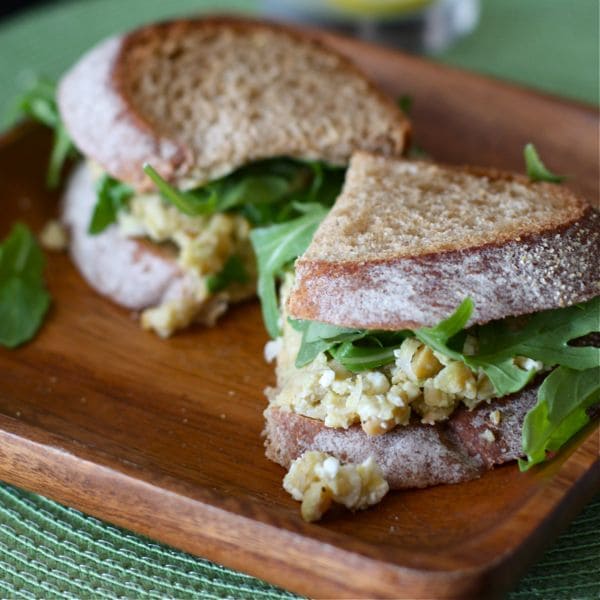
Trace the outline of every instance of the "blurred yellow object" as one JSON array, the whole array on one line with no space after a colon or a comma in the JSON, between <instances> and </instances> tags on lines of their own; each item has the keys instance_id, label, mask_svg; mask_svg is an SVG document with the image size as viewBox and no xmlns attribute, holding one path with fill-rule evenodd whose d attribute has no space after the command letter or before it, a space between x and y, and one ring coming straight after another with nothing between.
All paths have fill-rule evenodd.
<instances>
[{"instance_id":1,"label":"blurred yellow object","mask_svg":"<svg viewBox=\"0 0 600 600\"><path fill-rule=\"evenodd\" d=\"M344 12L362 16L375 17L388 16L417 10L432 4L434 0L325 0L324 3Z\"/></svg>"}]
</instances>

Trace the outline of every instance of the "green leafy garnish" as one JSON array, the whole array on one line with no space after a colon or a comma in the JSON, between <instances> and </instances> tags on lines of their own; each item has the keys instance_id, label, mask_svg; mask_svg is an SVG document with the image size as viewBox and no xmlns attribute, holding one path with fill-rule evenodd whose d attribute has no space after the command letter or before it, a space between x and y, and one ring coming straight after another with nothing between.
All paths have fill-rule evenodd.
<instances>
[{"instance_id":1,"label":"green leafy garnish","mask_svg":"<svg viewBox=\"0 0 600 600\"><path fill-rule=\"evenodd\" d=\"M532 143L528 143L524 148L524 157L526 165L526 172L531 181L535 182L540 181L544 181L554 183L559 183L565 180L567 177L554 174L543 163L535 147Z\"/></svg>"},{"instance_id":2,"label":"green leafy garnish","mask_svg":"<svg viewBox=\"0 0 600 600\"><path fill-rule=\"evenodd\" d=\"M126 207L129 199L133 196L134 190L127 185L113 178L106 174L103 174L96 184L97 200L88 229L89 234L97 234L101 232L117 220L118 212Z\"/></svg>"},{"instance_id":3,"label":"green leafy garnish","mask_svg":"<svg viewBox=\"0 0 600 600\"><path fill-rule=\"evenodd\" d=\"M293 328L302 333L301 345L295 362L296 367L300 368L310 363L322 352L327 352L349 370L355 372L376 368L394 361L394 352L406 337L413 335L410 331L389 332L361 330L336 326L312 321L288 319Z\"/></svg>"},{"instance_id":4,"label":"green leafy garnish","mask_svg":"<svg viewBox=\"0 0 600 600\"><path fill-rule=\"evenodd\" d=\"M274 338L279 335L279 313L276 289L277 278L282 276L287 266L305 251L311 241L315 231L322 220L328 212L324 206L316 205L310 212L288 222L255 229L249 234L257 258L258 274L258 295L261 301L263 317L269 335Z\"/></svg>"},{"instance_id":5,"label":"green leafy garnish","mask_svg":"<svg viewBox=\"0 0 600 600\"><path fill-rule=\"evenodd\" d=\"M309 162L284 158L277 158L256 162L241 168L228 175L190 191L179 191L166 181L148 164L144 165L144 170L154 183L164 199L173 204L182 212L191 216L208 215L220 212L235 211L243 215L255 226L262 226L284 222L297 216L302 210L297 210L297 205L315 201L321 204L332 204L339 191L344 174L343 169L328 166L318 162Z\"/></svg>"},{"instance_id":6,"label":"green leafy garnish","mask_svg":"<svg viewBox=\"0 0 600 600\"><path fill-rule=\"evenodd\" d=\"M47 187L54 188L58 186L63 166L68 158L76 156L77 152L61 120L56 101L56 87L54 83L44 79L38 79L18 98L14 108L17 116L24 115L41 123L54 130L54 140L47 175Z\"/></svg>"},{"instance_id":7,"label":"green leafy garnish","mask_svg":"<svg viewBox=\"0 0 600 600\"><path fill-rule=\"evenodd\" d=\"M524 421L522 433L522 449L527 458L518 462L522 472L545 460L548 453L556 452L576 433L591 420L585 410L600 401L600 365L586 370L576 370L565 367L558 367L546 378L540 387L536 404L527 414Z\"/></svg>"},{"instance_id":8,"label":"green leafy garnish","mask_svg":"<svg viewBox=\"0 0 600 600\"><path fill-rule=\"evenodd\" d=\"M10 348L14 348L32 339L41 325L50 303L50 297L44 285L43 277L44 257L34 237L24 224L16 224L9 235L0 246L0 345Z\"/></svg>"},{"instance_id":9,"label":"green leafy garnish","mask_svg":"<svg viewBox=\"0 0 600 600\"><path fill-rule=\"evenodd\" d=\"M559 309L544 311L534 314L523 327L513 330L507 321L499 321L478 328L479 352L475 357L466 357L467 366L480 367L485 371L499 396L515 392L522 388L530 379L532 375L516 366L511 359L516 356L523 356L543 362L547 366L559 365L582 371L600 365L600 349L589 346L580 347L570 346L569 341L599 330L600 296L586 303Z\"/></svg>"},{"instance_id":10,"label":"green leafy garnish","mask_svg":"<svg viewBox=\"0 0 600 600\"><path fill-rule=\"evenodd\" d=\"M221 291L233 283L239 283L243 284L249 282L249 275L240 257L236 255L231 255L220 272L216 274L208 276L206 282L208 291L213 294Z\"/></svg>"}]
</instances>

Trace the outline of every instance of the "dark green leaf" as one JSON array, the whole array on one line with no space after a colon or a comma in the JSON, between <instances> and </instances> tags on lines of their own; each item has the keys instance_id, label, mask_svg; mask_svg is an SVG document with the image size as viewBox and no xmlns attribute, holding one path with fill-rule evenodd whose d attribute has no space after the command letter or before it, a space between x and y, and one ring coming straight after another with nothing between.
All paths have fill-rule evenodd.
<instances>
[{"instance_id":1,"label":"dark green leaf","mask_svg":"<svg viewBox=\"0 0 600 600\"><path fill-rule=\"evenodd\" d=\"M480 367L485 371L499 396L515 392L529 382L533 374L522 370L511 360L516 356L522 356L541 361L547 366L560 365L579 370L585 370L600 364L600 349L589 346L583 347L570 346L569 341L599 330L600 296L586 303L564 308L540 312L533 315L524 326L517 329L511 328L509 322L503 321L491 324L478 328L479 352L475 357L465 357L466 364L475 368Z\"/></svg>"},{"instance_id":2,"label":"dark green leaf","mask_svg":"<svg viewBox=\"0 0 600 600\"><path fill-rule=\"evenodd\" d=\"M177 207L182 213L192 216L204 215L214 213L216 208L217 198L209 189L201 188L193 192L183 192L176 189L160 176L150 164L144 164L143 169L156 186L163 199Z\"/></svg>"},{"instance_id":3,"label":"dark green leaf","mask_svg":"<svg viewBox=\"0 0 600 600\"><path fill-rule=\"evenodd\" d=\"M374 347L363 347L348 341L340 344L329 349L329 353L339 362L350 371L355 372L378 368L394 361L394 352L399 346L383 347L377 345Z\"/></svg>"},{"instance_id":4,"label":"dark green leaf","mask_svg":"<svg viewBox=\"0 0 600 600\"><path fill-rule=\"evenodd\" d=\"M10 234L0 246L0 345L13 348L31 339L40 327L50 303L50 297L44 286L43 277L44 258L40 249L30 231L23 224L16 224Z\"/></svg>"},{"instance_id":5,"label":"dark green leaf","mask_svg":"<svg viewBox=\"0 0 600 600\"><path fill-rule=\"evenodd\" d=\"M524 148L524 157L526 165L526 172L531 181L535 182L540 181L544 181L554 183L560 183L567 177L557 175L551 172L543 163L536 149L532 143L528 143Z\"/></svg>"},{"instance_id":6,"label":"dark green leaf","mask_svg":"<svg viewBox=\"0 0 600 600\"><path fill-rule=\"evenodd\" d=\"M459 306L452 315L435 326L430 328L424 327L416 330L414 334L417 338L434 350L457 360L463 360L462 354L452 349L449 345L449 340L464 329L471 316L473 309L473 303L470 298L466 298Z\"/></svg>"},{"instance_id":7,"label":"dark green leaf","mask_svg":"<svg viewBox=\"0 0 600 600\"><path fill-rule=\"evenodd\" d=\"M249 282L249 275L240 257L236 255L231 255L220 272L208 277L206 282L208 291L213 294L221 291L233 283L239 283L243 284Z\"/></svg>"},{"instance_id":8,"label":"dark green leaf","mask_svg":"<svg viewBox=\"0 0 600 600\"><path fill-rule=\"evenodd\" d=\"M58 186L63 166L68 158L74 157L77 153L61 120L56 101L56 85L47 80L37 79L18 99L15 105L16 116L25 116L38 121L54 130L54 141L47 176L47 187L54 188Z\"/></svg>"},{"instance_id":9,"label":"dark green leaf","mask_svg":"<svg viewBox=\"0 0 600 600\"><path fill-rule=\"evenodd\" d=\"M94 235L100 233L110 225L116 222L119 211L125 208L129 200L134 194L134 189L104 173L96 183L97 200L90 223L88 227L88 232Z\"/></svg>"},{"instance_id":10,"label":"dark green leaf","mask_svg":"<svg viewBox=\"0 0 600 600\"><path fill-rule=\"evenodd\" d=\"M600 365L586 370L576 370L565 367L558 367L546 378L540 387L536 404L527 414L524 421L522 433L522 442L523 452L527 458L519 461L520 470L525 470L545 460L548 452L556 452L578 431L590 421L585 410L600 401Z\"/></svg>"},{"instance_id":11,"label":"dark green leaf","mask_svg":"<svg viewBox=\"0 0 600 600\"><path fill-rule=\"evenodd\" d=\"M255 229L250 234L251 241L257 258L258 272L258 294L262 304L263 317L268 333L274 338L279 335L279 314L276 290L276 280L283 272L286 266L303 253L310 243L316 229L327 213L327 208L319 207L304 215L288 222Z\"/></svg>"}]
</instances>

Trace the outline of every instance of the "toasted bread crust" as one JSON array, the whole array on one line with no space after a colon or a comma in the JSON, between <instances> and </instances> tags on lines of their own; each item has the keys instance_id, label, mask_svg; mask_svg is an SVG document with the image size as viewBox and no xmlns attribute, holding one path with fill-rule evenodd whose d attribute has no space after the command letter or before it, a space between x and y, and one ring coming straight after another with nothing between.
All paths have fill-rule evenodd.
<instances>
[{"instance_id":1,"label":"toasted bread crust","mask_svg":"<svg viewBox=\"0 0 600 600\"><path fill-rule=\"evenodd\" d=\"M467 296L473 298L475 309L469 325L570 305L591 299L600 293L600 214L564 187L529 183L523 177L488 169L467 168L453 170L484 176L489 180L515 181L554 196L566 208L541 226L534 222L520 223L491 243L482 243L475 234L452 247L442 247L433 252L415 252L413 256L403 255L340 261L323 259L321 249L331 245L332 231L318 231L308 252L296 262L296 283L288 303L289 315L295 318L325 322L339 326L391 330L430 326L449 316ZM327 219L334 220L340 200Z\"/></svg>"},{"instance_id":2,"label":"toasted bread crust","mask_svg":"<svg viewBox=\"0 0 600 600\"><path fill-rule=\"evenodd\" d=\"M287 469L293 460L309 449L329 453L343 461L360 462L371 456L376 460L392 489L426 487L439 484L458 483L478 478L487 470L521 456L521 426L526 413L535 403L538 387L531 387L512 396L482 405L471 411L460 409L447 422L434 426L415 424L399 427L381 436L369 438L358 425L345 430L325 427L323 423L274 406L268 407L265 412L266 456ZM501 411L501 421L496 425L492 424L488 415L495 410ZM495 439L489 442L483 434L487 430L491 431Z\"/></svg>"},{"instance_id":3,"label":"toasted bread crust","mask_svg":"<svg viewBox=\"0 0 600 600\"><path fill-rule=\"evenodd\" d=\"M353 150L361 148L399 155L404 149L409 130L408 123L394 102L383 94L352 62L318 41L285 26L232 17L213 17L190 20L181 20L144 27L127 35L106 40L83 57L61 81L58 98L61 115L73 140L85 155L92 158L113 176L144 191L151 187L141 168L144 162L149 162L166 178L181 186L191 179L198 182L218 177L248 162L276 155L284 155L345 163ZM145 67L158 61L157 55L169 55L171 44L174 56L196 35L201 46L204 36L225 36L244 45L250 35L264 35L271 45L282 43L304 53L315 61L315 76L323 86L329 83L326 70L318 74L325 66L350 82L358 82L364 93L361 102L379 115L380 133L358 135L353 131L353 122L339 122L337 132L343 132L338 143L320 141L323 134L306 137L296 125L303 123L306 130L331 108L325 94L315 90L313 112L309 114L299 113L292 101L272 99L273 128L284 128L279 140L275 134L268 138L269 125L261 122L262 131L255 131L250 113L256 110L251 101L235 108L236 115L250 115L233 133L191 116L191 122L173 125L169 120L178 110L177 99L157 110L150 110L142 104L154 101L141 93ZM208 101L218 112L212 121L227 123L236 118L232 108L221 108L217 97L198 96L197 101ZM281 57L272 58L267 52L264 60L276 63ZM295 52L287 52L284 60L293 61ZM231 69L231 65L222 64L223 75ZM189 131L195 127L194 139L189 139ZM239 93L246 89L242 80ZM204 152L204 146L211 146L212 150ZM195 75L203 73L199 66ZM190 94L201 94L196 89Z\"/></svg>"}]
</instances>

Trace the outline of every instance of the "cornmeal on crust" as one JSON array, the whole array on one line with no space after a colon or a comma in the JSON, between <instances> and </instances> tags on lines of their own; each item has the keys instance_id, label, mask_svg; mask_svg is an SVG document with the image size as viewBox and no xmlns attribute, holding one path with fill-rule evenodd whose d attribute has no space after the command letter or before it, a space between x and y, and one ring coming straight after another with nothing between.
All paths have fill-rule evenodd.
<instances>
[{"instance_id":1,"label":"cornmeal on crust","mask_svg":"<svg viewBox=\"0 0 600 600\"><path fill-rule=\"evenodd\" d=\"M325 322L339 326L393 330L431 325L448 316L466 296L472 297L475 307L471 324L554 308L589 300L598 294L600 278L600 215L592 207L563 186L530 182L525 178L493 170L454 168L358 153L352 159L342 194L316 233L307 252L296 262L296 284L289 301L288 312L295 318Z\"/></svg>"},{"instance_id":2,"label":"cornmeal on crust","mask_svg":"<svg viewBox=\"0 0 600 600\"><path fill-rule=\"evenodd\" d=\"M395 103L379 91L351 61L324 45L285 26L229 17L182 20L147 26L133 32L107 40L88 52L61 80L58 97L60 113L76 146L114 177L145 191L150 185L140 166L147 161L179 188L217 178L249 162L269 157L283 156L321 160L336 164L346 164L354 150L361 149L400 155L405 145L410 126Z\"/></svg>"}]
</instances>

